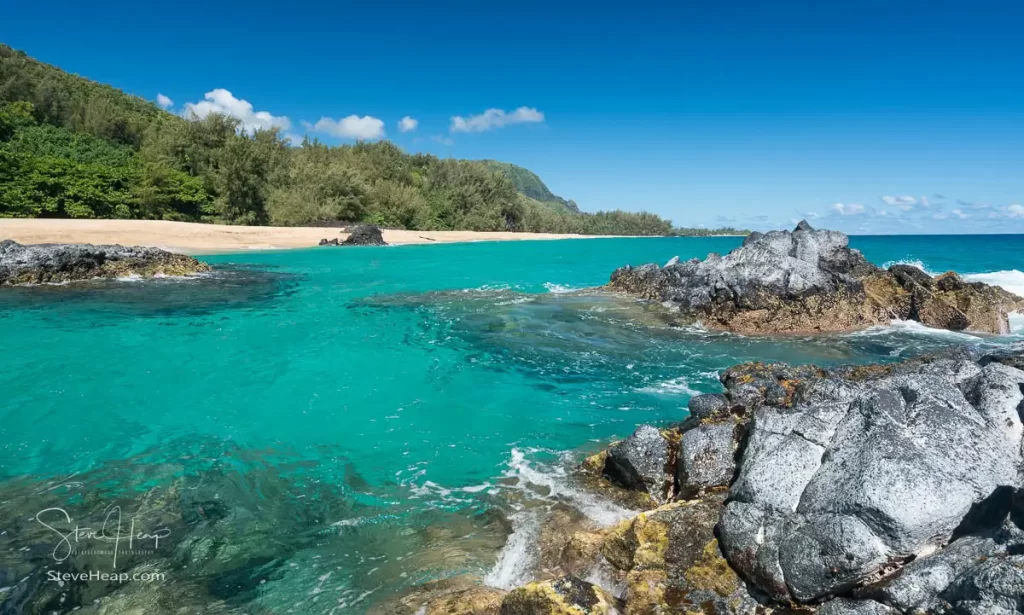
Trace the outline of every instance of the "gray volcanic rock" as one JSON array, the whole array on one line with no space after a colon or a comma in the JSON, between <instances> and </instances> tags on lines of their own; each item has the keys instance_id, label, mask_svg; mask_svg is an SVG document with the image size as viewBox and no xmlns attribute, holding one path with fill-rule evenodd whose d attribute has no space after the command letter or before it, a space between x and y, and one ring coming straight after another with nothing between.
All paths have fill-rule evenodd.
<instances>
[{"instance_id":1,"label":"gray volcanic rock","mask_svg":"<svg viewBox=\"0 0 1024 615\"><path fill-rule=\"evenodd\" d=\"M384 241L381 229L376 225L368 224L359 225L352 229L347 239L342 242L343 245L380 246L389 245Z\"/></svg>"},{"instance_id":2,"label":"gray volcanic rock","mask_svg":"<svg viewBox=\"0 0 1024 615\"><path fill-rule=\"evenodd\" d=\"M754 412L738 475L718 527L724 554L740 574L776 600L813 601L878 581L912 560L942 548L950 539L970 528L970 520L994 493L1020 487L1024 436L1020 408L1024 402L1024 371L993 361L982 367L962 355L931 361L913 361L894 368L854 368L798 384L791 407L765 405ZM893 589L886 602L912 601L895 597L901 590Z\"/></svg>"},{"instance_id":3,"label":"gray volcanic rock","mask_svg":"<svg viewBox=\"0 0 1024 615\"><path fill-rule=\"evenodd\" d=\"M821 605L818 611L818 615L892 615L897 612L888 606L871 600L855 600L844 598L837 598Z\"/></svg>"},{"instance_id":4,"label":"gray volcanic rock","mask_svg":"<svg viewBox=\"0 0 1024 615\"><path fill-rule=\"evenodd\" d=\"M736 467L735 455L738 443L736 436L736 425L726 423L701 425L683 432L681 439L677 475L678 476L680 497L691 497L710 488L728 486L732 480Z\"/></svg>"},{"instance_id":5,"label":"gray volcanic rock","mask_svg":"<svg viewBox=\"0 0 1024 615\"><path fill-rule=\"evenodd\" d=\"M663 504L671 497L674 483L675 444L667 439L660 430L648 425L642 425L628 438L610 447L604 467L604 474L614 482L629 489L647 492L656 503Z\"/></svg>"},{"instance_id":6,"label":"gray volcanic rock","mask_svg":"<svg viewBox=\"0 0 1024 615\"><path fill-rule=\"evenodd\" d=\"M10 240L5 240L0 243L0 285L54 283L82 280L100 277L105 278L133 275L148 277L159 275L183 275L210 270L208 265L188 256L150 247L109 245L73 244L48 244L22 245Z\"/></svg>"},{"instance_id":7,"label":"gray volcanic rock","mask_svg":"<svg viewBox=\"0 0 1024 615\"><path fill-rule=\"evenodd\" d=\"M747 333L785 333L848 330L891 321L895 318L918 320L930 326L960 330L967 329L995 333L1008 332L1007 312L1024 307L1024 300L1001 289L978 283L965 283L953 272L934 279L917 268L898 265L884 272L867 261L859 251L849 248L847 235L834 231L815 230L803 220L794 231L751 233L739 248L724 256L712 253L705 260L671 261L661 268L654 264L620 268L613 273L608 287L669 305L687 317L700 320L709 327Z\"/></svg>"}]
</instances>

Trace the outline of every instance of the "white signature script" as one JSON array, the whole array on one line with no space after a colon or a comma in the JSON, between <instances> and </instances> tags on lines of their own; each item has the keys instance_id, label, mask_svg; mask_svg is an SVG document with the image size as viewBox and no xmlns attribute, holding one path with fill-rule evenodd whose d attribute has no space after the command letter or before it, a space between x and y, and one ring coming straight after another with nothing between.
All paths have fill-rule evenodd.
<instances>
[{"instance_id":1,"label":"white signature script","mask_svg":"<svg viewBox=\"0 0 1024 615\"><path fill-rule=\"evenodd\" d=\"M113 568L117 568L117 557L120 548L127 544L128 550L134 550L136 542L144 543L147 547L151 545L154 550L158 548L161 540L167 538L171 533L169 528L165 527L150 531L136 530L136 522L134 516L130 521L127 533L122 531L122 517L120 505L108 508L100 528L84 527L75 524L72 529L63 530L53 526L64 523L69 527L74 523L67 511L59 507L49 508L38 512L35 518L41 524L58 535L60 539L55 546L52 555L57 562L62 562L72 555L80 543L88 541L96 541L112 544Z\"/></svg>"}]
</instances>

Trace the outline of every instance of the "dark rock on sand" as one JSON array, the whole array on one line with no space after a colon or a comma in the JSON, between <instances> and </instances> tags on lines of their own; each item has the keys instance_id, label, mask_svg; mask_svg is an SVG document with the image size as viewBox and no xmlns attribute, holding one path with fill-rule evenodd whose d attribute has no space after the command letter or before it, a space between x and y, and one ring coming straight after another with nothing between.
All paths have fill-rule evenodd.
<instances>
[{"instance_id":1,"label":"dark rock on sand","mask_svg":"<svg viewBox=\"0 0 1024 615\"><path fill-rule=\"evenodd\" d=\"M342 243L346 245L379 246L387 245L383 238L381 230L377 225L367 224L354 227L350 232L349 237Z\"/></svg>"},{"instance_id":2,"label":"dark rock on sand","mask_svg":"<svg viewBox=\"0 0 1024 615\"><path fill-rule=\"evenodd\" d=\"M1024 307L1024 299L1002 289L980 283L967 283L951 272L934 279L918 269L900 264L884 271L867 261L860 252L848 247L848 236L835 231L815 230L803 220L794 231L776 231L750 234L740 247L725 256L710 254L705 260L671 261L663 268L654 264L616 269L608 288L666 304L690 319L701 320L707 327L744 333L801 333L850 330L900 319L913 319L933 327L1001 334L1009 331L1008 312Z\"/></svg>"},{"instance_id":3,"label":"dark rock on sand","mask_svg":"<svg viewBox=\"0 0 1024 615\"><path fill-rule=\"evenodd\" d=\"M46 244L22 245L10 240L0 241L0 285L58 283L97 278L110 278L134 275L149 277L160 275L176 276L208 271L208 265L188 256L150 247L109 245L73 244Z\"/></svg>"},{"instance_id":4,"label":"dark rock on sand","mask_svg":"<svg viewBox=\"0 0 1024 615\"><path fill-rule=\"evenodd\" d=\"M325 238L320 240L319 245L322 246L330 245L334 246L345 245L368 246L383 246L388 245L384 240L381 230L377 225L369 224L364 224L352 228L347 239L341 242L338 238L328 239Z\"/></svg>"}]
</instances>

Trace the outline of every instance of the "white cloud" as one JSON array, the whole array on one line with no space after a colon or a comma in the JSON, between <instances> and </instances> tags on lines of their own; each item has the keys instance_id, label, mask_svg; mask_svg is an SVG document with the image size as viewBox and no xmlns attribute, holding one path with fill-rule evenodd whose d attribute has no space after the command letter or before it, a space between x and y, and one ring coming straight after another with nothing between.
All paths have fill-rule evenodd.
<instances>
[{"instance_id":1,"label":"white cloud","mask_svg":"<svg viewBox=\"0 0 1024 615\"><path fill-rule=\"evenodd\" d=\"M955 208L951 210L951 214L955 216L960 219L966 219L970 217L970 215L965 213L959 208Z\"/></svg>"},{"instance_id":2,"label":"white cloud","mask_svg":"<svg viewBox=\"0 0 1024 615\"><path fill-rule=\"evenodd\" d=\"M920 202L923 207L928 208L932 205L931 204L929 200L925 195L920 198Z\"/></svg>"},{"instance_id":3,"label":"white cloud","mask_svg":"<svg viewBox=\"0 0 1024 615\"><path fill-rule=\"evenodd\" d=\"M168 109L174 106L173 100L167 96L161 93L158 93L156 99L157 104L164 109Z\"/></svg>"},{"instance_id":4,"label":"white cloud","mask_svg":"<svg viewBox=\"0 0 1024 615\"><path fill-rule=\"evenodd\" d=\"M909 211L918 201L915 197L903 195L905 196L882 196L881 200L888 205L898 207L904 211ZM926 208L928 205L926 202L925 204Z\"/></svg>"},{"instance_id":5,"label":"white cloud","mask_svg":"<svg viewBox=\"0 0 1024 615\"><path fill-rule=\"evenodd\" d=\"M455 116L451 118L450 132L482 132L512 124L527 123L539 123L544 121L544 114L536 109L524 106L516 109L509 114L500 109L487 109L484 113L467 117Z\"/></svg>"},{"instance_id":6,"label":"white cloud","mask_svg":"<svg viewBox=\"0 0 1024 615\"><path fill-rule=\"evenodd\" d=\"M259 129L277 128L285 131L292 125L289 117L275 116L266 111L254 111L253 105L246 100L236 98L226 89L219 88L206 93L203 101L196 103L185 103L184 114L187 117L191 115L201 119L213 114L219 114L232 117L241 121L241 127L249 133Z\"/></svg>"},{"instance_id":7,"label":"white cloud","mask_svg":"<svg viewBox=\"0 0 1024 615\"><path fill-rule=\"evenodd\" d=\"M835 203L832 207L833 210L839 214L845 216L862 214L865 210L864 206L860 204L851 204Z\"/></svg>"},{"instance_id":8,"label":"white cloud","mask_svg":"<svg viewBox=\"0 0 1024 615\"><path fill-rule=\"evenodd\" d=\"M284 133L283 138L288 141L288 145L293 147L297 147L301 146L304 140L304 135L300 135L296 133Z\"/></svg>"},{"instance_id":9,"label":"white cloud","mask_svg":"<svg viewBox=\"0 0 1024 615\"><path fill-rule=\"evenodd\" d=\"M944 213L937 213L932 215L933 219L938 220L944 220L948 218L948 214Z\"/></svg>"},{"instance_id":10,"label":"white cloud","mask_svg":"<svg viewBox=\"0 0 1024 615\"><path fill-rule=\"evenodd\" d=\"M1024 205L1018 204L1010 204L1006 209L1006 213L1008 217L1013 218L1024 218Z\"/></svg>"},{"instance_id":11,"label":"white cloud","mask_svg":"<svg viewBox=\"0 0 1024 615\"><path fill-rule=\"evenodd\" d=\"M405 116L399 121L398 125L399 131L403 133L413 131L417 129L419 123L416 119L409 116Z\"/></svg>"},{"instance_id":12,"label":"white cloud","mask_svg":"<svg viewBox=\"0 0 1024 615\"><path fill-rule=\"evenodd\" d=\"M817 212L811 211L809 211L804 214L805 219L816 219L820 217L820 216Z\"/></svg>"},{"instance_id":13,"label":"white cloud","mask_svg":"<svg viewBox=\"0 0 1024 615\"><path fill-rule=\"evenodd\" d=\"M335 137L341 138L362 140L382 138L385 133L383 120L370 116L360 117L354 114L337 120L327 117L323 117L311 126L307 122L305 125L315 131L325 133Z\"/></svg>"},{"instance_id":14,"label":"white cloud","mask_svg":"<svg viewBox=\"0 0 1024 615\"><path fill-rule=\"evenodd\" d=\"M432 140L443 145L449 146L454 145L454 141L450 138L442 135L433 135Z\"/></svg>"}]
</instances>

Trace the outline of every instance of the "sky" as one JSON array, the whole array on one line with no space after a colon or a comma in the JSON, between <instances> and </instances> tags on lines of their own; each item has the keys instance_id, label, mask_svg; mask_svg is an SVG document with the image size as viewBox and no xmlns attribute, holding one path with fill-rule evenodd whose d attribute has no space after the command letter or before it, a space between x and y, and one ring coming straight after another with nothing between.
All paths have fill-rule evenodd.
<instances>
[{"instance_id":1,"label":"sky","mask_svg":"<svg viewBox=\"0 0 1024 615\"><path fill-rule=\"evenodd\" d=\"M386 137L407 151L470 159L491 158L515 163L536 172L556 194L575 200L585 212L606 209L647 210L669 218L678 226L735 226L760 230L790 226L800 219L851 233L1024 233L1024 3L1015 1L865 0L857 3L776 1L583 3L522 0L513 3L447 2L276 2L228 0L200 5L106 2L4 0L0 40L41 60L154 101L177 113L228 112L250 126L276 126L299 141L305 133L331 144Z\"/></svg>"}]
</instances>

